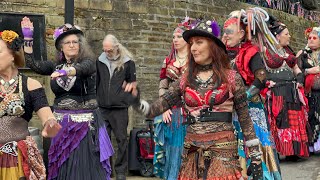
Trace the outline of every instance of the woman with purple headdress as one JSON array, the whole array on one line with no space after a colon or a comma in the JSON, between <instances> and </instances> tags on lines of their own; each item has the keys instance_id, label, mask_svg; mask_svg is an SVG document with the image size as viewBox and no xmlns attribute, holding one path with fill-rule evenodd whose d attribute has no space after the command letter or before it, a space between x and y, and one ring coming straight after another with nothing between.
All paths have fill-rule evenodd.
<instances>
[{"instance_id":1,"label":"woman with purple headdress","mask_svg":"<svg viewBox=\"0 0 320 180\"><path fill-rule=\"evenodd\" d=\"M155 145L154 168L154 174L161 178L170 180L177 179L181 163L181 159L183 147L184 139L186 131L185 126L182 124L185 119L180 104L168 110L161 115L156 117L154 121L155 127L155 139L156 147ZM167 92L170 85L181 77L183 73L187 70L186 62L187 62L189 52L187 42L183 40L182 33L190 28L189 17L186 17L184 21L180 23L173 33L172 48L170 53L168 57L164 60L163 65L161 69L160 75L159 92L159 98L166 92Z\"/></svg>"},{"instance_id":2,"label":"woman with purple headdress","mask_svg":"<svg viewBox=\"0 0 320 180\"><path fill-rule=\"evenodd\" d=\"M226 51L225 45L217 38L219 35L219 27L215 21L209 20L197 20L192 26L190 30L185 31L183 34L184 41L188 42L191 54L188 63L188 70L184 73L182 77L171 85L166 93L150 105L145 101L139 99L139 94L136 89L126 87L126 91L130 92L137 98L135 107L150 118L161 114L179 103L183 102L183 108L186 113L186 124L188 125L184 145L183 161L180 170L178 179L183 180L194 180L205 179L209 180L232 179L243 179L241 172L241 168L238 160L237 141L234 132L234 127L232 124L232 113L235 109L238 115L240 124L246 140L245 144L249 150L249 155L252 159L251 164L254 176L260 178L262 174L261 161L261 151L259 151L259 141L256 137L254 130L253 124L249 116L246 98L245 87L240 75L230 68L229 61Z\"/></svg>"},{"instance_id":3,"label":"woman with purple headdress","mask_svg":"<svg viewBox=\"0 0 320 180\"><path fill-rule=\"evenodd\" d=\"M29 18L23 18L22 29L26 43L25 49L27 66L39 74L51 76L51 89L55 95L54 106L54 114L62 128L55 138L52 139L50 149L48 153L49 158L48 171L48 179L66 179L89 180L87 179L101 180L110 179L111 169L109 159L113 154L112 146L103 121L99 118L99 114L95 109L97 108L95 82L95 75L96 69L93 54L82 32L79 27L68 24L66 24L56 29L54 33L55 45L57 52L57 58L55 62L51 61L35 61L33 55L32 41L33 33L33 25Z\"/></svg>"}]
</instances>

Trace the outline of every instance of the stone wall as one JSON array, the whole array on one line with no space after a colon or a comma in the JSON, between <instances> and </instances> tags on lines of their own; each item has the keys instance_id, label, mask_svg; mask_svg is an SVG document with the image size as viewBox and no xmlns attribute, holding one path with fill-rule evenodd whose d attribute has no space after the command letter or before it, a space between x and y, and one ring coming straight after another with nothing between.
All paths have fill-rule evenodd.
<instances>
[{"instance_id":1,"label":"stone wall","mask_svg":"<svg viewBox=\"0 0 320 180\"><path fill-rule=\"evenodd\" d=\"M163 60L169 51L172 36L172 32L178 23L187 15L191 17L205 16L209 17L213 17L222 25L228 13L237 9L249 7L251 5L229 0L126 0L75 0L75 17L74 22L83 28L85 33L97 56L102 52L101 47L101 43L104 36L108 33L115 34L120 40L135 56L138 80L142 90L142 97L148 100L153 100L157 97L158 77L160 67ZM5 0L0 2L1 12L33 13L40 14L45 14L48 59L52 59L55 51L52 35L54 28L64 24L64 0ZM287 24L292 36L292 45L296 51L304 46L306 42L303 33L304 29L312 23L292 15L281 12L268 9L268 12L277 17ZM134 113L130 113L130 127L138 125L143 125L143 117ZM45 86L52 102L53 96L49 89L48 83L48 79L36 75L29 71L26 72L40 80Z\"/></svg>"}]
</instances>

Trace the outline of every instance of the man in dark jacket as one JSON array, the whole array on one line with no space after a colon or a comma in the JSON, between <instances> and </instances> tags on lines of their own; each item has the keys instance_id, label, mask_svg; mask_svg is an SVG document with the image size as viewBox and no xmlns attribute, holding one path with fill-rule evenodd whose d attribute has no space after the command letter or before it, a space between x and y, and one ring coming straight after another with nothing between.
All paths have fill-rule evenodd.
<instances>
[{"instance_id":1,"label":"man in dark jacket","mask_svg":"<svg viewBox=\"0 0 320 180\"><path fill-rule=\"evenodd\" d=\"M127 162L127 137L128 115L128 108L130 105L130 99L131 97L129 93L125 92L123 86L126 85L136 86L136 75L135 64L132 58L132 54L121 44L115 36L109 34L104 38L103 47L104 52L101 54L97 62L97 84L97 99L101 116L105 119L108 133L111 138L111 130L113 131L118 145L117 158L115 163L116 179L119 180L126 180Z\"/></svg>"}]
</instances>

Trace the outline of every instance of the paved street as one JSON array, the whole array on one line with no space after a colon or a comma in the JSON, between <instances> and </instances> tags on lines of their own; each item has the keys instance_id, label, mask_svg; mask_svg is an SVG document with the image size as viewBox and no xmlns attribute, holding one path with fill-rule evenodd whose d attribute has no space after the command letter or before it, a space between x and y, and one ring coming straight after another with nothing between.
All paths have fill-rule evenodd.
<instances>
[{"instance_id":1,"label":"paved street","mask_svg":"<svg viewBox=\"0 0 320 180\"><path fill-rule=\"evenodd\" d=\"M320 171L320 155L315 155L313 156L312 156L307 160L302 161L298 162L291 162L281 161L280 165L281 167L282 174L283 180L315 180L320 180L320 174L319 176ZM318 179L317 178L319 175Z\"/></svg>"},{"instance_id":2,"label":"paved street","mask_svg":"<svg viewBox=\"0 0 320 180\"><path fill-rule=\"evenodd\" d=\"M288 162L284 160L282 160L280 164L282 173L283 180L320 180L320 155L315 155L317 156L311 156L308 160L304 160L297 162ZM160 179L155 177L151 178L146 178L139 176L129 176L128 175L127 180L156 180ZM112 179L115 180L115 178Z\"/></svg>"}]
</instances>

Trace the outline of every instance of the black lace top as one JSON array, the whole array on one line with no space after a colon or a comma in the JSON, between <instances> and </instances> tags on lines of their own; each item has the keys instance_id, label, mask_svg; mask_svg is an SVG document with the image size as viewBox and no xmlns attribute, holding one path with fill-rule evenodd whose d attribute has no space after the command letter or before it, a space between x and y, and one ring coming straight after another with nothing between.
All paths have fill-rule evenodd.
<instances>
[{"instance_id":1,"label":"black lace top","mask_svg":"<svg viewBox=\"0 0 320 180\"><path fill-rule=\"evenodd\" d=\"M39 88L31 91L28 90L27 85L27 81L28 77L21 74L20 73L21 78L19 78L19 81L18 85L13 93L4 97L0 97L0 107L1 105L0 114L1 114L0 118L4 116L16 116L21 117L27 121L29 121L32 117L32 112L37 111L43 107L45 107L49 106L48 103L45 93L44 89L43 88ZM21 79L22 82L20 82Z\"/></svg>"},{"instance_id":2,"label":"black lace top","mask_svg":"<svg viewBox=\"0 0 320 180\"><path fill-rule=\"evenodd\" d=\"M72 100L74 104L83 104L87 102L96 98L95 74L96 70L95 61L87 59L72 65L76 70L76 76L72 77L71 76L58 78L50 81L51 88L55 96L54 106L56 106L62 101L68 99ZM59 70L64 68L66 64L62 62L63 63L56 63L52 61L35 61L33 55L32 54L25 53L26 62L27 66L37 73L43 75L51 75L54 71ZM68 103L70 104L70 100Z\"/></svg>"}]
</instances>

